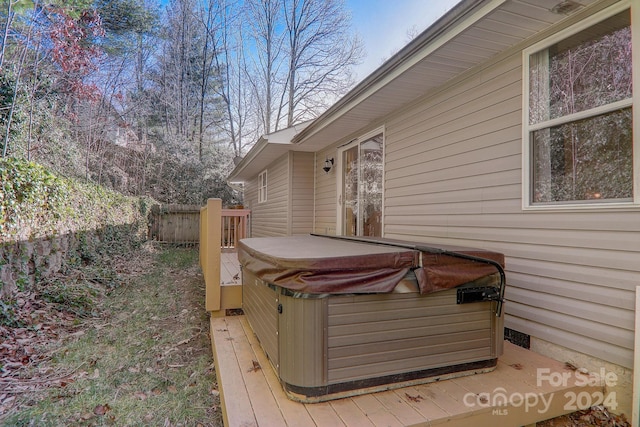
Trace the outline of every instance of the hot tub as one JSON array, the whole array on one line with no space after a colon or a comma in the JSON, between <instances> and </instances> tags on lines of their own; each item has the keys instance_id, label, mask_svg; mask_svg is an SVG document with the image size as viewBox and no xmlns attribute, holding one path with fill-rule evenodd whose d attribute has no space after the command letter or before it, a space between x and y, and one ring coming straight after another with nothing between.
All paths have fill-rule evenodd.
<instances>
[{"instance_id":1,"label":"hot tub","mask_svg":"<svg viewBox=\"0 0 640 427\"><path fill-rule=\"evenodd\" d=\"M238 255L242 268L244 313L273 366L286 393L292 399L305 402L314 402L493 370L502 351L503 335L502 297L504 290L504 256L498 253L473 249L423 245L415 243L377 239L373 240L307 235L303 236L243 239L238 244Z\"/></svg>"}]
</instances>

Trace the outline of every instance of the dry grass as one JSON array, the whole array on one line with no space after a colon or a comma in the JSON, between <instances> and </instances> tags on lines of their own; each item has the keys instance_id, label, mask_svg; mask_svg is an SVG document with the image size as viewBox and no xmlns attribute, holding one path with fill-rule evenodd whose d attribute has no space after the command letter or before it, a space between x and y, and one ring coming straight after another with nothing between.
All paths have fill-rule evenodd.
<instances>
[{"instance_id":1,"label":"dry grass","mask_svg":"<svg viewBox=\"0 0 640 427\"><path fill-rule=\"evenodd\" d=\"M208 315L204 309L204 284L197 263L197 249L168 247L163 248L147 245L146 250L133 260L122 261L117 267L124 283L102 299L97 306L99 316L80 320L76 328L62 340L62 344L48 349L49 354L39 366L33 366L34 376L22 375L0 385L10 385L13 391L11 405L4 415L0 414L0 425L23 426L57 426L61 425L90 426L116 425L121 426L221 426L222 422L208 331Z\"/></svg>"}]
</instances>

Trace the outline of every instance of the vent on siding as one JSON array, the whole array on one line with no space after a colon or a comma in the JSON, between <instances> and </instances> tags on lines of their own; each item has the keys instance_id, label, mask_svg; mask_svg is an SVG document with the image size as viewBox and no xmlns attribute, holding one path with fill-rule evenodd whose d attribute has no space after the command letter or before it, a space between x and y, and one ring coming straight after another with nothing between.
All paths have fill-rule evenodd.
<instances>
[{"instance_id":1,"label":"vent on siding","mask_svg":"<svg viewBox=\"0 0 640 427\"><path fill-rule=\"evenodd\" d=\"M522 347L526 349L530 349L530 335L507 328L504 328L504 339L518 346Z\"/></svg>"}]
</instances>

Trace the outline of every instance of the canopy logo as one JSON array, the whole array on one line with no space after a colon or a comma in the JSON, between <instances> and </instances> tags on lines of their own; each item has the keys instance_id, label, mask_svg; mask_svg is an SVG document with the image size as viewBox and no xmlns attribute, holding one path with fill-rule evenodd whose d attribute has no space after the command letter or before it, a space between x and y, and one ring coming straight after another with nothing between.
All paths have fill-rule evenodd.
<instances>
[{"instance_id":1,"label":"canopy logo","mask_svg":"<svg viewBox=\"0 0 640 427\"><path fill-rule=\"evenodd\" d=\"M504 387L497 387L493 391L477 393L469 392L464 395L463 402L467 407L492 407L492 415L508 415L510 409L523 408L525 412L535 411L540 414L548 413L555 399L562 399L564 410L573 412L593 406L604 405L613 410L617 408L616 392L605 393L605 387L615 387L618 382L618 375L603 368L594 373L588 373L582 370L555 372L548 368L537 368L536 383L537 387L551 386L552 388L573 387L573 389L562 393L552 391L548 393L538 392L508 392ZM586 390L587 386L592 390Z\"/></svg>"}]
</instances>

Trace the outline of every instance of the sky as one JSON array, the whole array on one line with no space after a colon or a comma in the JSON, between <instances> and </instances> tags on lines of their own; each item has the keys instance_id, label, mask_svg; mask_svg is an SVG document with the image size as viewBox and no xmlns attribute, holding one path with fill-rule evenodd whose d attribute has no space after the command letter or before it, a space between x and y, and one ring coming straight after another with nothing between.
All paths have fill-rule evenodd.
<instances>
[{"instance_id":1,"label":"sky","mask_svg":"<svg viewBox=\"0 0 640 427\"><path fill-rule=\"evenodd\" d=\"M387 59L399 50L410 41L408 31L415 26L419 33L426 29L461 0L345 0L345 5L350 11L352 18L352 24L355 30L364 43L366 56L362 64L356 70L358 82L378 68Z\"/></svg>"},{"instance_id":2,"label":"sky","mask_svg":"<svg viewBox=\"0 0 640 427\"><path fill-rule=\"evenodd\" d=\"M361 65L356 68L356 81L360 81L370 74L395 53L410 41L408 31L415 27L419 33L423 31L461 0L345 0L345 6L351 14L353 27L363 42L366 55ZM166 6L169 0L159 0L161 5Z\"/></svg>"}]
</instances>

